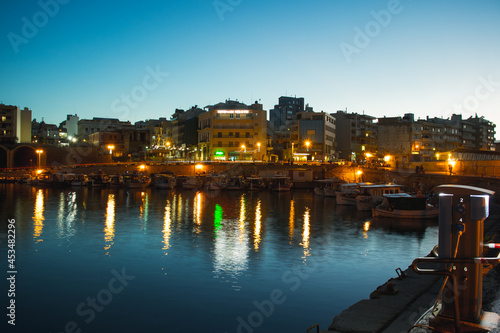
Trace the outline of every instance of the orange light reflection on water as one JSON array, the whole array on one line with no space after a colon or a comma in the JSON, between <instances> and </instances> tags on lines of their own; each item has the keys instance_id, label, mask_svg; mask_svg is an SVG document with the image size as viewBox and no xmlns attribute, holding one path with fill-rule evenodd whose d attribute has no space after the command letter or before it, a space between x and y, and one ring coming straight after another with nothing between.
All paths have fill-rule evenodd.
<instances>
[{"instance_id":1,"label":"orange light reflection on water","mask_svg":"<svg viewBox=\"0 0 500 333\"><path fill-rule=\"evenodd\" d=\"M109 250L113 244L114 239L115 235L115 229L114 225L115 221L115 207L116 203L114 194L108 194L108 196L105 219L104 237L105 243L104 250ZM105 254L109 256L109 251Z\"/></svg>"},{"instance_id":2,"label":"orange light reflection on water","mask_svg":"<svg viewBox=\"0 0 500 333\"><path fill-rule=\"evenodd\" d=\"M260 242L261 240L261 221L262 217L261 210L261 200L259 199L256 206L255 214L255 218L254 239L254 247L255 251L258 251Z\"/></svg>"},{"instance_id":3,"label":"orange light reflection on water","mask_svg":"<svg viewBox=\"0 0 500 333\"><path fill-rule=\"evenodd\" d=\"M44 222L43 224L44 218L44 194L42 189L39 189L37 192L35 204L33 220L34 222L34 230L33 237L36 242L36 243L44 241L41 237L43 230Z\"/></svg>"}]
</instances>

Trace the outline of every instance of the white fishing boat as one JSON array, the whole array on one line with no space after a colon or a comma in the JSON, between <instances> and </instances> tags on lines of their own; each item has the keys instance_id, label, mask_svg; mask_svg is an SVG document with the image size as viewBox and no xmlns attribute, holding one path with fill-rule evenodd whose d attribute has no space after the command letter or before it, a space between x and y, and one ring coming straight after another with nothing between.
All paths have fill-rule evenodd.
<instances>
[{"instance_id":1,"label":"white fishing boat","mask_svg":"<svg viewBox=\"0 0 500 333\"><path fill-rule=\"evenodd\" d=\"M439 214L439 208L429 204L424 196L413 196L407 193L401 193L397 194L390 194L384 195L384 199L382 203L372 209L372 213L373 217L383 217L405 219L428 219L437 218Z\"/></svg>"},{"instance_id":2,"label":"white fishing boat","mask_svg":"<svg viewBox=\"0 0 500 333\"><path fill-rule=\"evenodd\" d=\"M170 189L175 187L176 185L176 178L174 174L172 173L156 173L154 176L154 184L155 188L166 189Z\"/></svg>"},{"instance_id":3,"label":"white fishing boat","mask_svg":"<svg viewBox=\"0 0 500 333\"><path fill-rule=\"evenodd\" d=\"M376 184L360 185L359 189L360 193L356 198L356 205L358 210L371 210L376 205L381 203L384 198L384 194L396 194L401 192L402 185L387 183L389 184Z\"/></svg>"},{"instance_id":4,"label":"white fishing boat","mask_svg":"<svg viewBox=\"0 0 500 333\"><path fill-rule=\"evenodd\" d=\"M339 185L339 190L335 192L336 194L336 203L339 205L345 205L356 206L356 198L359 194L360 193L359 188L360 186L366 184L370 184L368 183L344 183Z\"/></svg>"}]
</instances>

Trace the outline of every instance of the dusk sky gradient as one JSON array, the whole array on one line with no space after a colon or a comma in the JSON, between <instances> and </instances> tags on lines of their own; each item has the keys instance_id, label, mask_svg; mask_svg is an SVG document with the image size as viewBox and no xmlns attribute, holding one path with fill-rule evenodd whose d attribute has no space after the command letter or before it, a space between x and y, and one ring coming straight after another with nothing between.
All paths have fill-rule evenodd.
<instances>
[{"instance_id":1,"label":"dusk sky gradient","mask_svg":"<svg viewBox=\"0 0 500 333\"><path fill-rule=\"evenodd\" d=\"M0 43L0 102L31 108L35 119L58 124L69 114L78 114L80 118L109 117L133 121L170 117L176 108L187 109L195 105L202 107L231 98L250 104L259 99L267 111L284 95L302 97L317 111L335 112L340 109L382 117L413 113L418 117L449 117L454 113L462 113L465 118L477 114L500 125L500 1L416 1L347 1L343 0L287 1L254 0L114 1L72 1L60 5L55 15L39 14L43 10L38 1L5 1L1 2ZM390 8L397 8L383 24L377 23L373 13L390 13ZM37 32L22 35L26 20L38 24ZM127 105L122 100L122 95L134 93L139 97ZM347 55L342 45L357 47L357 52ZM149 73L156 69L163 73L156 81ZM359 30L368 33L368 40L359 37ZM231 9L222 13L222 4ZM43 4L56 0L42 0Z\"/></svg>"}]
</instances>

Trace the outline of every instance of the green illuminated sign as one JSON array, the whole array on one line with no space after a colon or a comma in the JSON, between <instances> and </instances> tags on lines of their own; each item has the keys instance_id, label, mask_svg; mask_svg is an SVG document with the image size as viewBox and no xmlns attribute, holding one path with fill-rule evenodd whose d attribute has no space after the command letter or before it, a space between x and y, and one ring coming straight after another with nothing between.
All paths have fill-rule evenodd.
<instances>
[{"instance_id":1,"label":"green illuminated sign","mask_svg":"<svg viewBox=\"0 0 500 333\"><path fill-rule=\"evenodd\" d=\"M214 156L224 156L225 155L223 151L215 151Z\"/></svg>"}]
</instances>

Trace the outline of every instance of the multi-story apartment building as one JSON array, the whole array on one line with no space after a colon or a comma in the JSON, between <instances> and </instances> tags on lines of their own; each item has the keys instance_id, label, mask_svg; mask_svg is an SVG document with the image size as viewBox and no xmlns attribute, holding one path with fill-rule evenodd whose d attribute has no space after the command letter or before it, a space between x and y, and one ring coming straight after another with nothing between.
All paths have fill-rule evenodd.
<instances>
[{"instance_id":1,"label":"multi-story apartment building","mask_svg":"<svg viewBox=\"0 0 500 333\"><path fill-rule=\"evenodd\" d=\"M177 158L185 158L194 159L195 152L198 142L198 116L207 112L196 105L186 111L177 108L171 118L172 128L172 147L176 149L174 151Z\"/></svg>"},{"instance_id":2,"label":"multi-story apartment building","mask_svg":"<svg viewBox=\"0 0 500 333\"><path fill-rule=\"evenodd\" d=\"M291 146L290 156L295 161L309 160L324 161L328 161L335 160L336 139L336 119L327 113L323 112L300 112L296 114L297 120L292 126L290 139L292 147Z\"/></svg>"},{"instance_id":3,"label":"multi-story apartment building","mask_svg":"<svg viewBox=\"0 0 500 333\"><path fill-rule=\"evenodd\" d=\"M95 117L92 119L83 119L79 120L78 125L78 134L79 140L86 142L89 139L89 135L96 132L113 130L116 129L134 129L134 126L128 121L121 121L115 118L105 118Z\"/></svg>"},{"instance_id":4,"label":"multi-story apartment building","mask_svg":"<svg viewBox=\"0 0 500 333\"><path fill-rule=\"evenodd\" d=\"M495 125L483 118L476 117L463 120L461 115L453 115L450 119L430 118L414 120L414 114L405 114L405 117L378 118L378 145L380 154L394 155L396 162L426 161L443 158L442 153L459 149L480 150L492 150L494 146Z\"/></svg>"},{"instance_id":5,"label":"multi-story apartment building","mask_svg":"<svg viewBox=\"0 0 500 333\"><path fill-rule=\"evenodd\" d=\"M227 100L225 102L205 107L206 112L198 116L199 127L198 134L198 151L197 158L205 160L219 160L223 161L234 160L267 160L267 127L266 112L258 101L251 105L246 105L237 101Z\"/></svg>"},{"instance_id":6,"label":"multi-story apartment building","mask_svg":"<svg viewBox=\"0 0 500 333\"><path fill-rule=\"evenodd\" d=\"M0 104L0 142L7 143L31 143L31 122L32 112L29 108L20 109L19 107L10 105Z\"/></svg>"},{"instance_id":7,"label":"multi-story apartment building","mask_svg":"<svg viewBox=\"0 0 500 333\"><path fill-rule=\"evenodd\" d=\"M283 96L279 98L279 104L275 105L273 109L270 110L270 122L273 123L275 131L282 131L291 130L291 125L296 119L296 115L297 113L305 111L304 102L304 98L300 97L299 98Z\"/></svg>"},{"instance_id":8,"label":"multi-story apartment building","mask_svg":"<svg viewBox=\"0 0 500 333\"><path fill-rule=\"evenodd\" d=\"M363 114L352 113L348 113L345 111L338 111L332 115L336 120L336 137L338 154L340 159L351 161L361 161L365 159L366 153L374 154L377 150L376 141L376 126L374 123L375 117Z\"/></svg>"},{"instance_id":9,"label":"multi-story apartment building","mask_svg":"<svg viewBox=\"0 0 500 333\"><path fill-rule=\"evenodd\" d=\"M150 144L150 133L148 129L121 128L117 128L112 130L105 130L93 133L89 135L88 142L94 146L100 147L100 153L105 154L109 153L116 157L124 156L141 157L145 155L147 146L148 148Z\"/></svg>"},{"instance_id":10,"label":"multi-story apartment building","mask_svg":"<svg viewBox=\"0 0 500 333\"><path fill-rule=\"evenodd\" d=\"M76 115L67 115L67 119L60 123L59 128L63 128L66 129L67 136L69 141L76 141L76 140L78 136L78 125L79 119L78 115L74 114Z\"/></svg>"}]
</instances>

